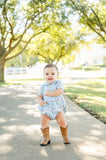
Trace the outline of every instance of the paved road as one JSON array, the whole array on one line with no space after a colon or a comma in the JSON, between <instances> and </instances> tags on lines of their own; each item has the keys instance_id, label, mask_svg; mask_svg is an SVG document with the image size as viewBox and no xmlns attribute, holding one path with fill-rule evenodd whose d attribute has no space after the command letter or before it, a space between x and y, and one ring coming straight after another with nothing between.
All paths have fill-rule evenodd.
<instances>
[{"instance_id":1,"label":"paved road","mask_svg":"<svg viewBox=\"0 0 106 160\"><path fill-rule=\"evenodd\" d=\"M67 105L67 112L66 117L69 127L69 136L72 143L69 145L64 145L60 132L59 128L55 121L50 121L50 133L52 144L46 147L40 147L39 144L42 138L40 130L40 114L37 107L36 100L36 95L39 85L37 82L32 84L17 85L6 87L1 87L0 90L0 160L53 160L51 159L62 160L105 160L106 158L106 126L101 122L94 118L82 109L72 102L66 97L65 97Z\"/></svg>"}]
</instances>

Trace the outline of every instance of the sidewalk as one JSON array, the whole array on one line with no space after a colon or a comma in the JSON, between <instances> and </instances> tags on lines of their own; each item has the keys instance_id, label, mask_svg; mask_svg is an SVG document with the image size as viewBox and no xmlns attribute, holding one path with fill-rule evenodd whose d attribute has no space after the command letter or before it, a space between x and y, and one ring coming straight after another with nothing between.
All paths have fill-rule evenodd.
<instances>
[{"instance_id":1,"label":"sidewalk","mask_svg":"<svg viewBox=\"0 0 106 160\"><path fill-rule=\"evenodd\" d=\"M56 121L50 121L50 134L52 143L46 147L40 147L39 144L42 139L40 128L40 114L37 107L36 100L36 95L39 85L17 85L6 87L1 87L0 90L0 160L53 160L51 159L62 160L106 160L106 126L101 122L94 118L86 112L71 101L65 96L66 101L67 105L67 109L66 118L68 123L69 129L69 136L71 140L71 145L64 145L59 128Z\"/></svg>"}]
</instances>

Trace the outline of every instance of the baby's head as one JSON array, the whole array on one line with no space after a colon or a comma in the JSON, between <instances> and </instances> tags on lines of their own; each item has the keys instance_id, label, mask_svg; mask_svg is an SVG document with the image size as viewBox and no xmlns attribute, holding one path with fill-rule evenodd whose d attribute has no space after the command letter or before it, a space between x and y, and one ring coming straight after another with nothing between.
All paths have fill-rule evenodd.
<instances>
[{"instance_id":1,"label":"baby's head","mask_svg":"<svg viewBox=\"0 0 106 160\"><path fill-rule=\"evenodd\" d=\"M54 82L58 77L59 75L57 66L53 64L48 64L44 67L43 72L43 74L46 81L50 83Z\"/></svg>"}]
</instances>

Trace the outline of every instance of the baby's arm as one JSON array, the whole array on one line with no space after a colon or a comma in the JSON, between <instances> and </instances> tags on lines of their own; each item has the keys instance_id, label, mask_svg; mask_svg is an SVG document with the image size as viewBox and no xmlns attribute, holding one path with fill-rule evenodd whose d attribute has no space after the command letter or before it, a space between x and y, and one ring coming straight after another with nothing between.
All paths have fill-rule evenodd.
<instances>
[{"instance_id":1,"label":"baby's arm","mask_svg":"<svg viewBox=\"0 0 106 160\"><path fill-rule=\"evenodd\" d=\"M46 91L45 96L54 96L52 97L58 96L63 94L64 92L62 88L58 88L60 89L57 89L53 91Z\"/></svg>"},{"instance_id":2,"label":"baby's arm","mask_svg":"<svg viewBox=\"0 0 106 160\"><path fill-rule=\"evenodd\" d=\"M43 96L42 95L38 95L37 98L38 103L40 106L44 106L44 104L47 103L43 101Z\"/></svg>"}]
</instances>

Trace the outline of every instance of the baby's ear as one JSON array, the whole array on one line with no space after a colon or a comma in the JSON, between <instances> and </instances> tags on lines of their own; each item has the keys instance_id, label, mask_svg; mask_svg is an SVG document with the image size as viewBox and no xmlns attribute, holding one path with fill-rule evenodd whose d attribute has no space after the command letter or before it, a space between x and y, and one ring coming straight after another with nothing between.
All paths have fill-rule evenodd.
<instances>
[{"instance_id":1,"label":"baby's ear","mask_svg":"<svg viewBox=\"0 0 106 160\"><path fill-rule=\"evenodd\" d=\"M57 77L59 77L59 73L57 73Z\"/></svg>"}]
</instances>

